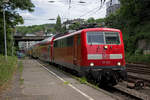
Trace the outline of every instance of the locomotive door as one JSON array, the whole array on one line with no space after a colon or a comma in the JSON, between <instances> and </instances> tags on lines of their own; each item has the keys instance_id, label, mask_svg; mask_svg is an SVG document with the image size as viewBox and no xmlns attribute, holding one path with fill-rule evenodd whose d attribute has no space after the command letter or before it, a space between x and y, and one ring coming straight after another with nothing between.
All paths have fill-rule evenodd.
<instances>
[{"instance_id":1,"label":"locomotive door","mask_svg":"<svg viewBox=\"0 0 150 100\"><path fill-rule=\"evenodd\" d=\"M48 63L50 61L51 53L50 54L51 48L49 44L48 45L48 52L47 50L48 54Z\"/></svg>"},{"instance_id":2,"label":"locomotive door","mask_svg":"<svg viewBox=\"0 0 150 100\"><path fill-rule=\"evenodd\" d=\"M76 65L77 65L77 53L78 55L77 48L77 35L76 36L75 34L74 39L73 45L74 44L73 48L74 46L73 51L74 51L73 58L73 64Z\"/></svg>"},{"instance_id":3,"label":"locomotive door","mask_svg":"<svg viewBox=\"0 0 150 100\"><path fill-rule=\"evenodd\" d=\"M79 65L80 64L81 54L81 45L80 41L81 43L80 35L76 35L74 38L74 50L73 63L75 65Z\"/></svg>"}]
</instances>

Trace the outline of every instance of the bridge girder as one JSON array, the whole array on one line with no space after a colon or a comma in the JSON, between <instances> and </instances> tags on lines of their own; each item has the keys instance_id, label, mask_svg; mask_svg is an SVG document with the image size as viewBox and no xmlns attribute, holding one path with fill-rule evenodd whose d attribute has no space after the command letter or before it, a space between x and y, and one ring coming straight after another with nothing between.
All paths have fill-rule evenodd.
<instances>
[{"instance_id":1,"label":"bridge girder","mask_svg":"<svg viewBox=\"0 0 150 100\"><path fill-rule=\"evenodd\" d=\"M14 36L15 47L16 46L18 46L18 42L21 41L40 41L45 40L43 39L50 37L48 36Z\"/></svg>"}]
</instances>

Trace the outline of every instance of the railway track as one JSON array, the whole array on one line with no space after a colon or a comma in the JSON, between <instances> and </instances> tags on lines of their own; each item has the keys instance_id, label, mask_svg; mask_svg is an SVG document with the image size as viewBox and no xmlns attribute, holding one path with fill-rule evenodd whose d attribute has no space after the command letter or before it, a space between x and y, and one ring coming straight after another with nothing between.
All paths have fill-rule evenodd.
<instances>
[{"instance_id":1,"label":"railway track","mask_svg":"<svg viewBox=\"0 0 150 100\"><path fill-rule=\"evenodd\" d=\"M113 94L113 95L121 97L123 100L149 100L149 96L143 93L141 93L135 90L127 88L126 86L122 84L119 84L113 87L108 87L102 88L107 91L108 91L108 92Z\"/></svg>"},{"instance_id":2,"label":"railway track","mask_svg":"<svg viewBox=\"0 0 150 100\"><path fill-rule=\"evenodd\" d=\"M117 85L114 87L107 87L103 88L99 87L96 86L96 82L94 85L93 82L88 83L87 81L87 85L88 85L98 90L101 89L103 89L99 91L102 91L103 90L110 94L114 98L118 100L122 99L125 100L149 100L149 97L146 95L142 93L140 93L137 91L133 89L130 89L126 87L128 85L123 84L125 85L120 84L122 85ZM79 77L78 77L71 73L67 73L70 71L66 71L68 72L66 73L65 69L61 69L63 73L71 76L72 78L77 77L76 79L78 80L78 78L81 78ZM47 66L48 66L48 63L44 63L38 60L38 63L39 61L42 65ZM60 70L60 68L54 66L52 67L56 67L55 68Z\"/></svg>"},{"instance_id":3,"label":"railway track","mask_svg":"<svg viewBox=\"0 0 150 100\"><path fill-rule=\"evenodd\" d=\"M140 92L145 94L150 95L150 65L135 64L127 64L128 79L128 82L132 82L133 87L132 85L133 88L134 86L134 89L138 90Z\"/></svg>"},{"instance_id":4,"label":"railway track","mask_svg":"<svg viewBox=\"0 0 150 100\"><path fill-rule=\"evenodd\" d=\"M144 85L149 86L150 86L150 66L148 65L134 64L127 64L126 67L127 65L128 79L129 81L136 82L143 81Z\"/></svg>"},{"instance_id":5,"label":"railway track","mask_svg":"<svg viewBox=\"0 0 150 100\"><path fill-rule=\"evenodd\" d=\"M134 64L126 64L127 70L129 72L141 74L148 75L150 75L150 66L148 65Z\"/></svg>"},{"instance_id":6,"label":"railway track","mask_svg":"<svg viewBox=\"0 0 150 100\"><path fill-rule=\"evenodd\" d=\"M149 100L149 96L146 94L140 92L133 89L130 89L125 86L127 85L123 86L125 85L120 85L120 84L113 87L114 89L115 87L116 92L118 92L123 93L121 94L127 97L127 99L132 99L135 100L133 99L138 100Z\"/></svg>"}]
</instances>

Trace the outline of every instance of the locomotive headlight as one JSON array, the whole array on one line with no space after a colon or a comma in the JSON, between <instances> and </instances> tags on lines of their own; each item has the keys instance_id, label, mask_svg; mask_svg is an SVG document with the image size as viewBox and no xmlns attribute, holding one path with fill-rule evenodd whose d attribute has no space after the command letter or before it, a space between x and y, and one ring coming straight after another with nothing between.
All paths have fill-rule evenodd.
<instances>
[{"instance_id":1,"label":"locomotive headlight","mask_svg":"<svg viewBox=\"0 0 150 100\"><path fill-rule=\"evenodd\" d=\"M94 66L94 63L90 63L90 66Z\"/></svg>"},{"instance_id":2,"label":"locomotive headlight","mask_svg":"<svg viewBox=\"0 0 150 100\"><path fill-rule=\"evenodd\" d=\"M105 44L104 49L108 49L108 45L107 47Z\"/></svg>"},{"instance_id":3,"label":"locomotive headlight","mask_svg":"<svg viewBox=\"0 0 150 100\"><path fill-rule=\"evenodd\" d=\"M121 66L121 62L118 62L117 65L120 66Z\"/></svg>"}]
</instances>

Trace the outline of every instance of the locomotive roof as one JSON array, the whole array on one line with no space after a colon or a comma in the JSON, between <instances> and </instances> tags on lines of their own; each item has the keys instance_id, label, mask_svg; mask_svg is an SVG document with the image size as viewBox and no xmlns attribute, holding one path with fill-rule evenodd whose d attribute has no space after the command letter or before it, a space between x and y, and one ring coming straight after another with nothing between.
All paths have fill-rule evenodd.
<instances>
[{"instance_id":1,"label":"locomotive roof","mask_svg":"<svg viewBox=\"0 0 150 100\"><path fill-rule=\"evenodd\" d=\"M54 36L55 35L52 36L47 38L39 42L39 44L42 44L47 43L51 41L52 41L52 40Z\"/></svg>"},{"instance_id":2,"label":"locomotive roof","mask_svg":"<svg viewBox=\"0 0 150 100\"><path fill-rule=\"evenodd\" d=\"M57 34L60 36L56 36L54 41L57 40L67 37L77 34L81 33L82 30L77 31L72 33L62 34L63 35L59 34L61 35Z\"/></svg>"},{"instance_id":3,"label":"locomotive roof","mask_svg":"<svg viewBox=\"0 0 150 100\"><path fill-rule=\"evenodd\" d=\"M120 32L120 30L119 29L107 28L86 28L88 29L83 29L75 32L64 34L58 34L58 37L56 34L55 39L54 41L68 37L78 34L80 34L83 30L84 32L91 31L99 31L97 30L102 31L111 31Z\"/></svg>"}]
</instances>

